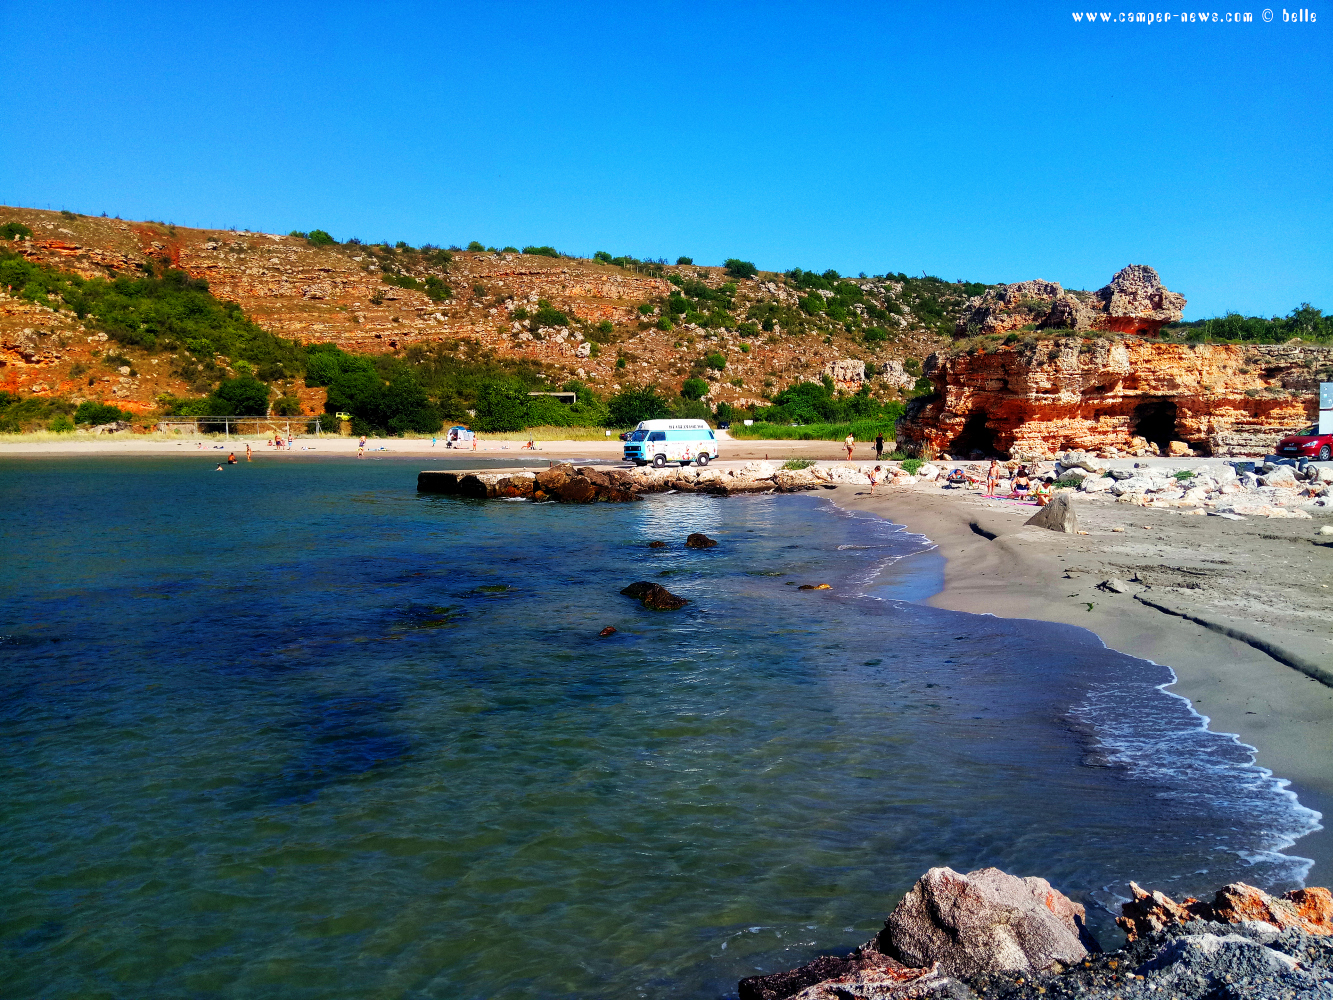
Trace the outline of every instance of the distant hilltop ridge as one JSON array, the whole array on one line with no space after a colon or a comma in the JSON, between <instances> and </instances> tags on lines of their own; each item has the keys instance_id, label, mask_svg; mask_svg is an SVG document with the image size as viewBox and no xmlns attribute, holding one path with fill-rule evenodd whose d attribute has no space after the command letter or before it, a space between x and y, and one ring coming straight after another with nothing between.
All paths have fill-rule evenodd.
<instances>
[{"instance_id":1,"label":"distant hilltop ridge","mask_svg":"<svg viewBox=\"0 0 1333 1000\"><path fill-rule=\"evenodd\" d=\"M1185 297L1165 287L1153 267L1130 264L1094 293L1039 280L997 285L894 274L849 277L830 271L761 272L744 260L706 267L680 257L675 265L599 253L589 260L561 255L550 247L449 249L394 243L339 242L320 230L285 235L196 228L0 206L0 267L37 267L45 277L0 279L0 391L43 399L111 403L129 413L190 412L180 401L203 398L242 370L253 371L293 415L325 412L327 379L306 379L304 345L331 344L355 356L419 362L425 351L435 369L512 376L537 389L577 382L603 397L655 386L665 397L748 417L797 382L823 382L831 394L868 397L878 407L939 392L940 360L1059 334L1087 339L1287 341L1333 340L1329 318L1304 304L1284 320L1237 317L1182 324ZM109 317L65 299L73 281L143 276L188 275L234 328L276 339L263 357L246 355L244 337L183 335L179 321L159 314ZM456 377L451 399L430 397L447 419L460 419L475 402ZM1040 368L1047 362L1026 347L1012 364ZM1134 347L1135 357L1152 370L1157 349ZM996 426L998 442L1022 430ZM913 411L929 422L935 409Z\"/></svg>"},{"instance_id":2,"label":"distant hilltop ridge","mask_svg":"<svg viewBox=\"0 0 1333 1000\"><path fill-rule=\"evenodd\" d=\"M833 272L760 272L741 260L728 266L670 265L600 254L591 260L561 256L542 246L524 252L336 242L320 231L291 235L215 230L26 209L0 208L0 248L86 279L141 275L144 263L166 265L208 282L209 290L274 335L307 343L328 343L362 354L400 353L416 346L453 348L463 355L538 366L550 381L578 378L603 394L638 385L658 385L674 396L688 377L704 379L710 404L754 405L794 382L857 369L873 375L844 383L886 400L911 395L924 357L946 344L968 299L987 286L903 275L845 277ZM100 371L89 351L107 352L106 331L48 304L23 301L16 288L0 302L0 388L31 393L97 396L146 413L161 393L190 394L199 385L137 360L131 343L120 351L136 374ZM322 392L292 386L308 412L321 409Z\"/></svg>"}]
</instances>

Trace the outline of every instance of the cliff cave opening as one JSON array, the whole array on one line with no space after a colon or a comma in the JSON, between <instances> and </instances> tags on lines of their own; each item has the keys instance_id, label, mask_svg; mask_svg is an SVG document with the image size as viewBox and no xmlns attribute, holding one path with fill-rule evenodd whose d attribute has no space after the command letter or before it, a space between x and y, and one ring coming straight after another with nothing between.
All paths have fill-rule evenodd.
<instances>
[{"instance_id":1,"label":"cliff cave opening","mask_svg":"<svg viewBox=\"0 0 1333 1000\"><path fill-rule=\"evenodd\" d=\"M1138 404L1134 410L1131 427L1131 434L1139 436L1156 445L1165 453L1170 442L1179 438L1176 432L1177 406L1172 400L1154 400Z\"/></svg>"},{"instance_id":2,"label":"cliff cave opening","mask_svg":"<svg viewBox=\"0 0 1333 1000\"><path fill-rule=\"evenodd\" d=\"M954 456L969 457L989 457L995 454L995 431L987 427L988 414L983 411L976 411L969 415L961 431L950 444L949 453Z\"/></svg>"}]
</instances>

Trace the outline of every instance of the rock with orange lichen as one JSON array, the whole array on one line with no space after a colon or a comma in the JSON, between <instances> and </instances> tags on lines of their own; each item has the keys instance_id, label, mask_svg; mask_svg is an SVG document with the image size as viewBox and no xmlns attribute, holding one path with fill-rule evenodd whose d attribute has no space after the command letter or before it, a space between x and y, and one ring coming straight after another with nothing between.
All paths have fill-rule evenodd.
<instances>
[{"instance_id":1,"label":"rock with orange lichen","mask_svg":"<svg viewBox=\"0 0 1333 1000\"><path fill-rule=\"evenodd\" d=\"M1233 883L1218 889L1211 904L1191 897L1178 903L1159 891L1147 892L1131 881L1132 899L1122 905L1122 916L1115 921L1127 934L1130 941L1196 920L1230 923L1257 921L1282 929L1298 928L1306 933L1320 936L1333 934L1333 898L1326 887L1294 890L1276 898L1257 888L1244 883Z\"/></svg>"}]
</instances>

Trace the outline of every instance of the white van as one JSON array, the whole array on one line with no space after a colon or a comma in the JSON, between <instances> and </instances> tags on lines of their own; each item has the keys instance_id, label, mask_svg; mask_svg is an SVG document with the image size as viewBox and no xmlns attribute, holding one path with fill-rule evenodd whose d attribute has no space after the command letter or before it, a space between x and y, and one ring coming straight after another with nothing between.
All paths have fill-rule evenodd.
<instances>
[{"instance_id":1,"label":"white van","mask_svg":"<svg viewBox=\"0 0 1333 1000\"><path fill-rule=\"evenodd\" d=\"M624 459L640 466L651 463L660 469L670 462L679 462L683 467L694 461L701 467L718 457L717 443L713 431L705 420L698 419L663 419L643 421L625 439Z\"/></svg>"}]
</instances>

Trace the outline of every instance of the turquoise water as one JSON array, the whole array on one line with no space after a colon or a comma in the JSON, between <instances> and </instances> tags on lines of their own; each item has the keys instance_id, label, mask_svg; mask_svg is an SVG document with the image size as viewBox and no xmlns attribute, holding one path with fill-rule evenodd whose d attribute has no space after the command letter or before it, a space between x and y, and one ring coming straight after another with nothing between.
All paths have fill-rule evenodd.
<instances>
[{"instance_id":1,"label":"turquoise water","mask_svg":"<svg viewBox=\"0 0 1333 1000\"><path fill-rule=\"evenodd\" d=\"M1209 734L1184 702L1160 691L1167 669L1109 651L1080 629L943 612L909 603L939 586L941 561L919 537L807 496L655 496L639 504L572 507L417 496L414 465L391 462L258 462L217 473L204 459L0 463L5 555L0 571L0 757L6 775L0 873L0 978L9 997L716 997L734 995L735 980L869 938L903 891L931 864L1040 874L1085 903L1105 938L1111 905L1129 878L1188 893L1238 878L1283 889L1300 881L1308 864L1280 852L1316 821L1231 738ZM692 602L679 613L650 613L617 592L636 579L660 581ZM692 552L679 543L693 530L718 538L718 548Z\"/></svg>"}]
</instances>

